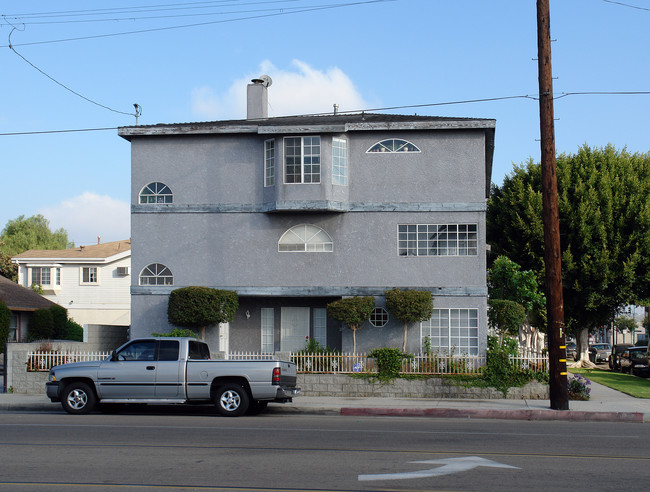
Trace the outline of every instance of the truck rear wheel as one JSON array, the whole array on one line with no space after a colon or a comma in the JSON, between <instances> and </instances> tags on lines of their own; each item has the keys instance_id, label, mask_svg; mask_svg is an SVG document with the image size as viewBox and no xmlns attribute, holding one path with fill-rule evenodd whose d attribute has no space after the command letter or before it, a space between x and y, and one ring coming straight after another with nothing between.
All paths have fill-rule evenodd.
<instances>
[{"instance_id":1,"label":"truck rear wheel","mask_svg":"<svg viewBox=\"0 0 650 492\"><path fill-rule=\"evenodd\" d=\"M223 416L229 416L236 417L244 414L248 408L249 404L249 397L247 392L241 385L235 384L227 384L218 388L218 389L215 395L215 404L218 412Z\"/></svg>"},{"instance_id":2,"label":"truck rear wheel","mask_svg":"<svg viewBox=\"0 0 650 492\"><path fill-rule=\"evenodd\" d=\"M96 398L92 389L88 384L81 382L74 382L69 384L65 387L61 396L61 402L65 411L71 414L86 414L90 412L95 408L96 402Z\"/></svg>"}]
</instances>

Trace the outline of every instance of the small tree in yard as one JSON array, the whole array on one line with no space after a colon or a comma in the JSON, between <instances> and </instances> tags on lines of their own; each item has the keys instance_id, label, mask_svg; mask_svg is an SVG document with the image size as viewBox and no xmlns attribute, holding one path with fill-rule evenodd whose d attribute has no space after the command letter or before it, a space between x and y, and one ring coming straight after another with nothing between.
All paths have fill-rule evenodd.
<instances>
[{"instance_id":1,"label":"small tree in yard","mask_svg":"<svg viewBox=\"0 0 650 492\"><path fill-rule=\"evenodd\" d=\"M67 309L59 305L55 305L49 308L52 315L53 325L53 338L58 339L67 339L67 329L68 313Z\"/></svg>"},{"instance_id":2,"label":"small tree in yard","mask_svg":"<svg viewBox=\"0 0 650 492\"><path fill-rule=\"evenodd\" d=\"M168 320L173 326L188 328L201 328L201 339L205 339L205 326L232 321L239 306L237 293L233 291L221 290L205 287L191 286L174 290L170 293L168 305Z\"/></svg>"},{"instance_id":3,"label":"small tree in yard","mask_svg":"<svg viewBox=\"0 0 650 492\"><path fill-rule=\"evenodd\" d=\"M400 290L395 288L385 292L386 306L387 310L396 318L404 322L404 326L402 351L406 352L406 348L408 333L408 325L411 323L421 322L431 318L433 311L433 297L430 291Z\"/></svg>"},{"instance_id":4,"label":"small tree in yard","mask_svg":"<svg viewBox=\"0 0 650 492\"><path fill-rule=\"evenodd\" d=\"M335 301L327 305L327 315L348 325L353 333L353 353L356 353L356 332L364 321L368 320L374 308L374 297L356 297L345 298Z\"/></svg>"},{"instance_id":5,"label":"small tree in yard","mask_svg":"<svg viewBox=\"0 0 650 492\"><path fill-rule=\"evenodd\" d=\"M497 330L499 337L499 345L503 342L504 336L516 336L520 328L526 317L526 311L523 305L513 301L500 299L490 299L488 302L489 309L488 314L488 321L490 326Z\"/></svg>"},{"instance_id":6,"label":"small tree in yard","mask_svg":"<svg viewBox=\"0 0 650 492\"><path fill-rule=\"evenodd\" d=\"M52 338L54 334L54 326L52 312L48 309L42 308L34 311L29 327L29 335L28 337L30 341L39 340L47 340Z\"/></svg>"},{"instance_id":7,"label":"small tree in yard","mask_svg":"<svg viewBox=\"0 0 650 492\"><path fill-rule=\"evenodd\" d=\"M8 339L11 319L11 312L7 306L0 300L0 353L4 353L5 345Z\"/></svg>"}]
</instances>

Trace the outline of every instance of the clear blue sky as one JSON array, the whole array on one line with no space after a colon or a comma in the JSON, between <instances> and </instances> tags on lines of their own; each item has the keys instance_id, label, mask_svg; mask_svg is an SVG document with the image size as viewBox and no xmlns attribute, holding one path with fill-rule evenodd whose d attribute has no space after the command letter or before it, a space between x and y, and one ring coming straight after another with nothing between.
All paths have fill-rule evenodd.
<instances>
[{"instance_id":1,"label":"clear blue sky","mask_svg":"<svg viewBox=\"0 0 650 492\"><path fill-rule=\"evenodd\" d=\"M338 0L248 0L175 2L171 0L117 0L110 2L60 1L3 2L0 20L0 61L1 71L0 138L2 178L0 229L12 218L43 213L55 228L64 227L77 245L129 238L130 145L118 136L115 127L135 124L133 102L143 107L139 124L191 122L245 117L245 85L253 77L267 73L274 79L269 94L271 116L331 111L336 102L341 111L424 105L387 111L397 113L497 119L493 180L497 185L517 165L531 157L539 161L539 133L536 22L535 0L403 0L370 2ZM650 1L551 0L552 59L555 97L568 93L650 91ZM633 152L650 152L650 94L619 95L582 94L558 98L555 103L557 153L575 153L582 144L599 147L610 143ZM60 130L91 130L78 132L7 135L22 132L51 132ZM459 104L446 103L494 98L501 100Z\"/></svg>"}]
</instances>

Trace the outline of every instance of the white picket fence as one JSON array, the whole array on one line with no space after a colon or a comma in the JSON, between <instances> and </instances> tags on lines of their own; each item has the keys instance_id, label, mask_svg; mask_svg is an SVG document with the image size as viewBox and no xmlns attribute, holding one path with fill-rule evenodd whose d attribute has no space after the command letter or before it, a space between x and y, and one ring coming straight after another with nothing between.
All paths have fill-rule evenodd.
<instances>
[{"instance_id":1,"label":"white picket fence","mask_svg":"<svg viewBox=\"0 0 650 492\"><path fill-rule=\"evenodd\" d=\"M241 351L239 352L230 352L226 354L226 359L229 360L275 360L275 355L271 353L245 352Z\"/></svg>"},{"instance_id":2,"label":"white picket fence","mask_svg":"<svg viewBox=\"0 0 650 492\"><path fill-rule=\"evenodd\" d=\"M78 352L56 351L30 351L27 355L27 372L48 372L53 366L75 362L103 360L110 356L111 352Z\"/></svg>"},{"instance_id":3,"label":"white picket fence","mask_svg":"<svg viewBox=\"0 0 650 492\"><path fill-rule=\"evenodd\" d=\"M325 354L291 353L291 360L296 363L299 373L377 373L376 361L365 354ZM419 354L410 359L403 359L401 373L406 374L480 374L486 364L486 356L455 355L451 356ZM110 356L110 352L69 352L47 351L32 351L27 354L27 371L49 371L52 366L73 362L102 360ZM537 354L522 354L509 358L514 369L548 372L548 357ZM226 360L275 360L275 355L270 353L248 352L231 352L226 355Z\"/></svg>"}]
</instances>

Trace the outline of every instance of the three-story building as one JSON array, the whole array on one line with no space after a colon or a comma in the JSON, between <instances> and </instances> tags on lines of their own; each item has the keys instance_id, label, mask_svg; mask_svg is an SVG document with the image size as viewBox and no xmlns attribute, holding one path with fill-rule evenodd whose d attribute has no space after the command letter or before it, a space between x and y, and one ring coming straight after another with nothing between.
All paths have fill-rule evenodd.
<instances>
[{"instance_id":1,"label":"three-story building","mask_svg":"<svg viewBox=\"0 0 650 492\"><path fill-rule=\"evenodd\" d=\"M248 86L248 118L243 120L122 127L117 133L132 143L132 237L131 336L143 336L172 329L167 320L167 297L173 289L186 286L206 286L237 291L241 304L234 321L208 331L208 341L222 350L284 351L302 349L308 336L331 348L352 350L351 331L326 315L326 304L346 296L374 296L377 304L372 317L357 334L357 351L384 346L402 347L402 323L385 311L384 292L394 287L432 291L434 298L433 318L409 329L408 351L420 352L426 336L434 351L475 354L485 352L487 317L485 214L490 184L495 120L358 113L268 118L266 109L267 85L260 79Z\"/></svg>"}]
</instances>

